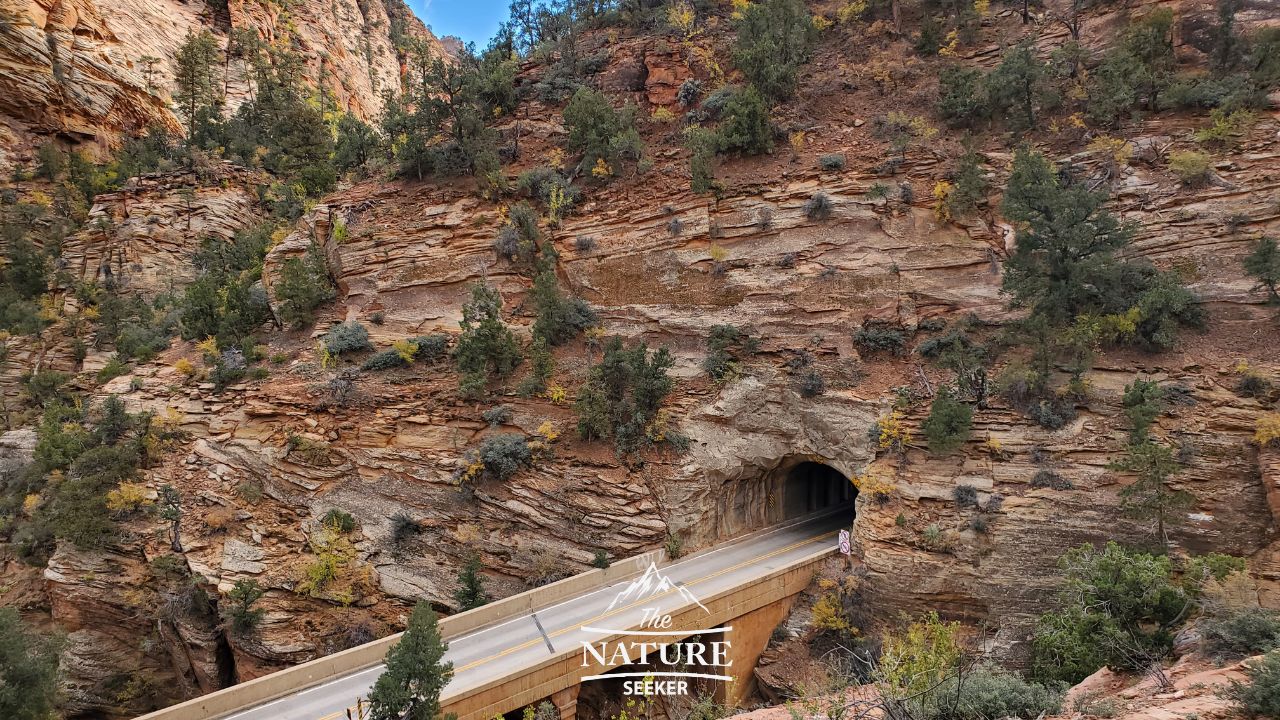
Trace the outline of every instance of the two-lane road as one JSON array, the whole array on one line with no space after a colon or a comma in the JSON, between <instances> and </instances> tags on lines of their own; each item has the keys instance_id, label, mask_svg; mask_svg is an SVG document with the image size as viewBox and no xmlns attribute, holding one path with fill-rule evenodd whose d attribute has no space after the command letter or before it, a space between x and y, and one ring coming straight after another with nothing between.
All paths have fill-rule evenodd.
<instances>
[{"instance_id":1,"label":"two-lane road","mask_svg":"<svg viewBox=\"0 0 1280 720\"><path fill-rule=\"evenodd\" d=\"M599 638L581 630L583 626L632 629L640 626L643 601L608 609L633 578L619 582L542 609L449 640L446 658L454 664L454 677L442 694L442 703L482 683L522 671L559 652ZM847 525L851 510L805 520L727 544L662 567L661 574L700 597L710 597L719 592L751 584L754 580L835 544L835 531ZM345 720L347 708L353 708L358 697L365 697L384 667L380 664L227 716L222 720ZM534 616L547 633L546 639L539 631Z\"/></svg>"}]
</instances>

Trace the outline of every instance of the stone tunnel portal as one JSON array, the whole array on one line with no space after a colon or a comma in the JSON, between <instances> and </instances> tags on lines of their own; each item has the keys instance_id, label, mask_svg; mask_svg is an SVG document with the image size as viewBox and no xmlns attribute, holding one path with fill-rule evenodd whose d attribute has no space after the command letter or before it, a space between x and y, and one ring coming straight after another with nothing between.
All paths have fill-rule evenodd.
<instances>
[{"instance_id":1,"label":"stone tunnel portal","mask_svg":"<svg viewBox=\"0 0 1280 720\"><path fill-rule=\"evenodd\" d=\"M797 457L784 460L767 472L729 484L720 496L719 524L715 539L720 541L824 511L844 511L852 524L857 489L845 474L820 459Z\"/></svg>"},{"instance_id":2,"label":"stone tunnel portal","mask_svg":"<svg viewBox=\"0 0 1280 720\"><path fill-rule=\"evenodd\" d=\"M819 462L801 461L785 472L782 488L782 513L777 522L786 521L847 504L852 515L852 505L857 492L850 480L833 467Z\"/></svg>"}]
</instances>

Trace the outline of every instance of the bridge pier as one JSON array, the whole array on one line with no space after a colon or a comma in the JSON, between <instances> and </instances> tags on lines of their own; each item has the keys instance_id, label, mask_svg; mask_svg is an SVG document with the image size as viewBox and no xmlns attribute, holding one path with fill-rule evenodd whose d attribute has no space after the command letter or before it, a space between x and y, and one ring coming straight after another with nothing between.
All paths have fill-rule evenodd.
<instances>
[{"instance_id":1,"label":"bridge pier","mask_svg":"<svg viewBox=\"0 0 1280 720\"><path fill-rule=\"evenodd\" d=\"M560 713L560 720L576 720L576 711L578 698L581 685L576 683L571 686L562 690L556 692L551 695L551 701Z\"/></svg>"},{"instance_id":2,"label":"bridge pier","mask_svg":"<svg viewBox=\"0 0 1280 720\"><path fill-rule=\"evenodd\" d=\"M730 643L728 658L732 663L730 674L735 677L735 681L718 683L714 700L727 707L736 709L755 689L754 669L767 646L775 628L789 615L797 595L793 594L770 603L732 620L732 631L723 634Z\"/></svg>"}]
</instances>

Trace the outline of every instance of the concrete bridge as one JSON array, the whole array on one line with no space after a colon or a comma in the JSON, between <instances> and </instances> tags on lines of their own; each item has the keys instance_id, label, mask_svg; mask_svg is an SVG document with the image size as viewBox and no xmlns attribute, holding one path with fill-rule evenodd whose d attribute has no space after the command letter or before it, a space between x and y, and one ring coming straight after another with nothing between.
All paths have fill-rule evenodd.
<instances>
[{"instance_id":1,"label":"concrete bridge","mask_svg":"<svg viewBox=\"0 0 1280 720\"><path fill-rule=\"evenodd\" d=\"M819 563L837 552L836 531L849 527L853 516L852 490L846 481L816 495L810 488L807 507L826 507L825 511L671 562L658 550L443 619L440 625L456 675L441 695L442 712L456 714L459 720L488 720L550 699L565 720L575 718L578 694L584 683L634 681L646 676L661 682L687 680L712 688L718 700L733 705L752 691L753 670L775 627L786 617L796 596L809 584ZM399 637L392 636L144 715L138 720L345 720L381 673L383 656ZM658 648L694 637L708 650L694 665L658 667L637 663L633 649L650 645L650 663Z\"/></svg>"}]
</instances>

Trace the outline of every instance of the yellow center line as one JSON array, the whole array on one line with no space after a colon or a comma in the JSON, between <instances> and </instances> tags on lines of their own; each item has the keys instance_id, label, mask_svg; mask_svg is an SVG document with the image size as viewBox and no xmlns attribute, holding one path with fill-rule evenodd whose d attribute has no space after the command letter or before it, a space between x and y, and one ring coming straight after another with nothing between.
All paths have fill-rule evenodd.
<instances>
[{"instance_id":1,"label":"yellow center line","mask_svg":"<svg viewBox=\"0 0 1280 720\"><path fill-rule=\"evenodd\" d=\"M701 583L790 551L828 536L834 533L823 533L729 567L683 584L687 587ZM575 630L582 626L617 615L643 604L668 595L676 591L674 587L658 595L647 597L611 611L607 611L576 625L573 625L548 633L548 637L556 637ZM488 657L475 661L456 669L454 673L463 672L540 643L542 637L538 637L524 643L508 648ZM316 720L336 720L344 717L347 710L355 711L355 705L345 709L322 717Z\"/></svg>"}]
</instances>

